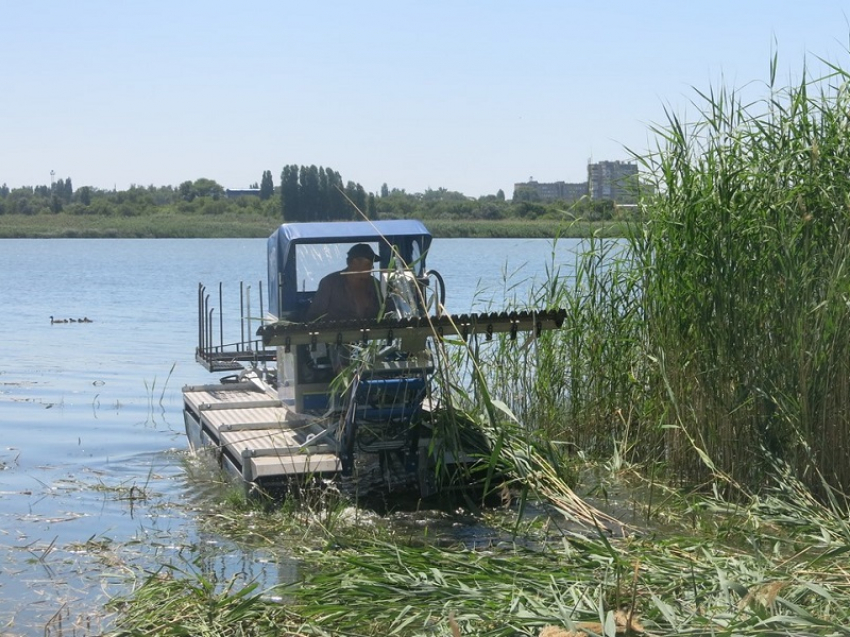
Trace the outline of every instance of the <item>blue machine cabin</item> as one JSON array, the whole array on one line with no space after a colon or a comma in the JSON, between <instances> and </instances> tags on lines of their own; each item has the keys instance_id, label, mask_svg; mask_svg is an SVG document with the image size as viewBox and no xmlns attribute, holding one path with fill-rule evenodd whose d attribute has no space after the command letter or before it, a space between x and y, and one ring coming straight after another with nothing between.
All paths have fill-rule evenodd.
<instances>
[{"instance_id":1,"label":"blue machine cabin","mask_svg":"<svg viewBox=\"0 0 850 637\"><path fill-rule=\"evenodd\" d=\"M344 266L347 249L358 243L369 243L380 257L380 269L387 271L390 261L411 266L420 278L425 272L425 255L431 244L432 236L420 221L408 220L388 220L369 222L291 223L280 226L268 239L268 264L269 310L273 318L296 321L302 320L321 277Z\"/></svg>"},{"instance_id":2,"label":"blue machine cabin","mask_svg":"<svg viewBox=\"0 0 850 637\"><path fill-rule=\"evenodd\" d=\"M394 298L394 313L390 318L406 318L425 315L424 300L429 280L424 261L433 237L420 221L393 220L369 222L298 223L281 225L268 239L269 321L305 322L306 314L321 278L345 265L347 251L355 244L367 243L380 258L375 265L383 298ZM277 357L279 397L298 412L322 410L329 408L329 384L334 377L327 346L338 347L351 341L364 341L363 330L373 331L370 325L361 325L359 333L351 334L351 325L335 323L311 334L315 339L309 344L280 346ZM386 365L381 371L398 376L401 370L421 369L431 364L407 351L404 365ZM427 357L424 340L420 337L416 343L405 344L408 350L413 347L416 354ZM384 380L384 384L393 384L397 389L396 394L407 391L406 382ZM404 290L393 289L399 280L409 284ZM339 333L347 327L348 335Z\"/></svg>"}]
</instances>

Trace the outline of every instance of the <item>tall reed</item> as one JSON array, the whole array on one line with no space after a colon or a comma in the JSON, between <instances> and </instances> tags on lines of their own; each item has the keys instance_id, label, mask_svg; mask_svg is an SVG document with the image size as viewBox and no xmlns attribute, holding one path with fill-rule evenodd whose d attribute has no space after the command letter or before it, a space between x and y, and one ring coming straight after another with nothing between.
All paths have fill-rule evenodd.
<instances>
[{"instance_id":1,"label":"tall reed","mask_svg":"<svg viewBox=\"0 0 850 637\"><path fill-rule=\"evenodd\" d=\"M527 431L592 455L609 455L619 446L630 446L626 439L639 434L632 426L638 421L633 412L642 399L640 379L644 377L645 358L640 347L643 326L639 285L629 247L622 241L590 237L573 264L558 264L553 253L545 282L532 290L526 306L536 309L566 309L567 317L561 330L524 334L515 341L506 335L481 352L481 367L487 371L492 393L509 404ZM574 274L564 276L564 269Z\"/></svg>"},{"instance_id":2,"label":"tall reed","mask_svg":"<svg viewBox=\"0 0 850 637\"><path fill-rule=\"evenodd\" d=\"M785 463L812 488L822 492L823 484L850 490L850 463L845 461L850 442L850 122L850 75L834 64L825 78L805 78L789 88L776 87L774 56L766 99L745 103L737 92L724 88L699 94L700 115L690 124L669 111L667 125L654 127L659 142L655 152L639 158L649 185L642 197L643 224L633 224L623 242L592 238L576 261L574 279L565 279L553 259L549 280L528 300L532 307L561 307L569 310L564 329L520 344L506 342L480 350L491 394L507 403L527 428L591 454L628 453L631 461L659 461L687 481L701 481L719 472L748 489L762 484L774 459Z\"/></svg>"},{"instance_id":3,"label":"tall reed","mask_svg":"<svg viewBox=\"0 0 850 637\"><path fill-rule=\"evenodd\" d=\"M646 201L646 231L630 237L642 283L648 353L656 363L647 380L653 419L667 427L664 451L670 464L683 475L699 480L708 470L692 448L696 444L720 470L745 485L758 486L769 467L769 456L784 460L813 488L820 489L819 473L844 490L850 487L850 465L846 461L850 423L850 323L847 318L850 299L850 139L850 96L847 73L834 66L828 78L805 79L798 85L779 90L775 85L776 60L774 56L767 99L745 104L738 93L724 89L699 94L704 103L700 120L689 125L670 112L666 128L656 128L660 142L657 152L641 159L658 195Z\"/></svg>"}]
</instances>

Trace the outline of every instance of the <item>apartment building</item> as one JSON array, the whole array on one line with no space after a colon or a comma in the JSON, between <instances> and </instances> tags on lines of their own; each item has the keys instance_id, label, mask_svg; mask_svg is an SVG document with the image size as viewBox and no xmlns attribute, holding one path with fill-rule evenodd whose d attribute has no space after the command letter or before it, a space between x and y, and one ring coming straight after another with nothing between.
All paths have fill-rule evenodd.
<instances>
[{"instance_id":1,"label":"apartment building","mask_svg":"<svg viewBox=\"0 0 850 637\"><path fill-rule=\"evenodd\" d=\"M588 192L592 200L607 199L625 203L634 201L637 183L638 169L636 164L622 161L603 161L588 164Z\"/></svg>"},{"instance_id":2,"label":"apartment building","mask_svg":"<svg viewBox=\"0 0 850 637\"><path fill-rule=\"evenodd\" d=\"M637 181L638 169L636 164L622 161L588 162L588 178L586 182L570 183L562 181L550 182L541 182L531 179L526 182L514 183L514 198L525 199L532 198L542 201L551 201L560 200L571 202L587 196L594 200L607 199L622 203L632 203L635 199L634 187Z\"/></svg>"}]
</instances>

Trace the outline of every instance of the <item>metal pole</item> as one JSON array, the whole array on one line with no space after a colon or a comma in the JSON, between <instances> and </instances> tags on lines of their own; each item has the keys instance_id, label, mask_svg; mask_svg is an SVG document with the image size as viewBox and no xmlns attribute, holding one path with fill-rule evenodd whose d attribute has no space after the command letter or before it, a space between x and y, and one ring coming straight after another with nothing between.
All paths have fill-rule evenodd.
<instances>
[{"instance_id":1,"label":"metal pole","mask_svg":"<svg viewBox=\"0 0 850 637\"><path fill-rule=\"evenodd\" d=\"M204 299L203 309L204 335L204 344L203 349L205 354L207 353L210 347L210 330L208 314L209 294L205 294Z\"/></svg>"},{"instance_id":2,"label":"metal pole","mask_svg":"<svg viewBox=\"0 0 850 637\"><path fill-rule=\"evenodd\" d=\"M247 319L247 329L249 348L250 350L250 342L252 339L252 328L251 321L252 323L251 310L250 300L251 288L250 284L246 289L246 297Z\"/></svg>"},{"instance_id":3,"label":"metal pole","mask_svg":"<svg viewBox=\"0 0 850 637\"><path fill-rule=\"evenodd\" d=\"M215 309L213 308L209 308L208 313L208 318L210 337L209 348L211 352L213 348L212 341L212 326L213 316Z\"/></svg>"},{"instance_id":4,"label":"metal pole","mask_svg":"<svg viewBox=\"0 0 850 637\"><path fill-rule=\"evenodd\" d=\"M240 281L240 340L240 349L244 349L245 338L244 331L244 319L245 315L244 310L244 283Z\"/></svg>"},{"instance_id":5,"label":"metal pole","mask_svg":"<svg viewBox=\"0 0 850 637\"><path fill-rule=\"evenodd\" d=\"M265 323L264 307L263 302L263 291L262 282L261 279L258 283L260 309L261 325Z\"/></svg>"},{"instance_id":6,"label":"metal pole","mask_svg":"<svg viewBox=\"0 0 850 637\"><path fill-rule=\"evenodd\" d=\"M223 297L222 292L223 288L223 284L221 281L219 284L219 309L220 337L220 347L222 352L224 351L223 326Z\"/></svg>"},{"instance_id":7,"label":"metal pole","mask_svg":"<svg viewBox=\"0 0 850 637\"><path fill-rule=\"evenodd\" d=\"M203 300L204 288L203 284L199 283L197 300L198 310L198 347L199 353L203 350L204 342L204 317Z\"/></svg>"}]
</instances>

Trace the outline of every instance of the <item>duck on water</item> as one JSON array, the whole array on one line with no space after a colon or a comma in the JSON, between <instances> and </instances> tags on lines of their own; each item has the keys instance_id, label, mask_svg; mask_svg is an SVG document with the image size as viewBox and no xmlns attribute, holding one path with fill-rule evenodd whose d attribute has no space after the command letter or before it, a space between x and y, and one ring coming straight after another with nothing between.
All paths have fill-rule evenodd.
<instances>
[{"instance_id":1,"label":"duck on water","mask_svg":"<svg viewBox=\"0 0 850 637\"><path fill-rule=\"evenodd\" d=\"M51 325L56 324L79 323L91 323L94 321L86 317L76 319L72 318L61 319L57 319L51 314L50 319Z\"/></svg>"}]
</instances>

